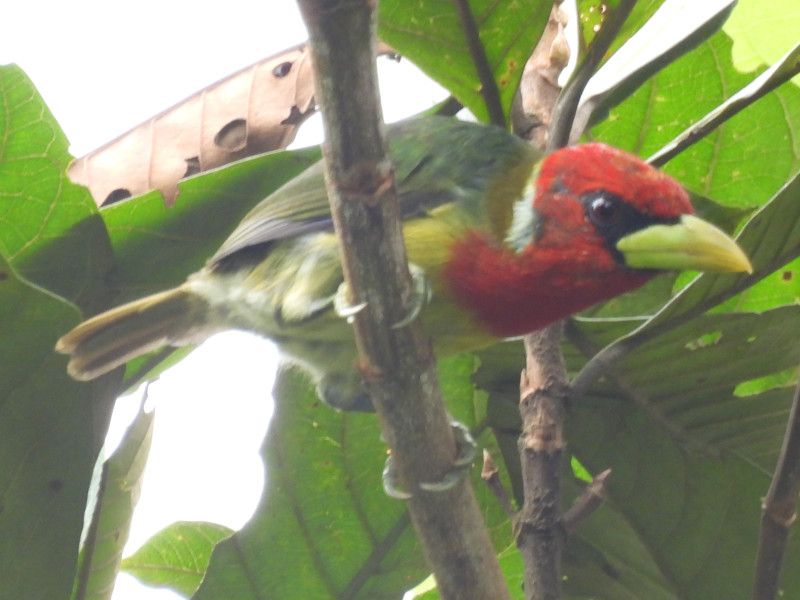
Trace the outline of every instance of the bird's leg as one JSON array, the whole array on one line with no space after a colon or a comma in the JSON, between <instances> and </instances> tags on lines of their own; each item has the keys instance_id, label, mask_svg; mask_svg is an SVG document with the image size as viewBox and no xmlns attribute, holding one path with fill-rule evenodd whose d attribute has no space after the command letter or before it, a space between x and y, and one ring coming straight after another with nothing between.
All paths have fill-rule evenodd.
<instances>
[{"instance_id":1,"label":"bird's leg","mask_svg":"<svg viewBox=\"0 0 800 600\"><path fill-rule=\"evenodd\" d=\"M415 320L419 315L422 309L430 300L432 296L432 289L423 269L417 265L409 262L409 269L412 280L412 307L408 314L402 319L392 325L393 330L406 326Z\"/></svg>"},{"instance_id":2,"label":"bird's leg","mask_svg":"<svg viewBox=\"0 0 800 600\"><path fill-rule=\"evenodd\" d=\"M451 426L454 431L457 449L457 454L452 467L439 481L419 483L419 489L430 492L443 492L453 488L457 483L467 475L476 454L477 446L467 427L459 422L451 420ZM382 476L384 490L387 495L393 498L404 500L411 498L413 494L401 488L398 482L398 478L391 454L386 461Z\"/></svg>"},{"instance_id":3,"label":"bird's leg","mask_svg":"<svg viewBox=\"0 0 800 600\"><path fill-rule=\"evenodd\" d=\"M352 323L355 316L367 306L367 302L353 304L350 299L350 288L346 282L342 282L337 289L333 301L333 306L337 315L345 319L348 323Z\"/></svg>"}]
</instances>

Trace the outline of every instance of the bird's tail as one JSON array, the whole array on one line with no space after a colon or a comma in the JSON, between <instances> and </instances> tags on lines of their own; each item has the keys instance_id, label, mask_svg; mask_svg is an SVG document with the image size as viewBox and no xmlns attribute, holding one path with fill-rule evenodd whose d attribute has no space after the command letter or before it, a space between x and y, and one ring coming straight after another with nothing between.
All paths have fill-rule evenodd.
<instances>
[{"instance_id":1,"label":"bird's tail","mask_svg":"<svg viewBox=\"0 0 800 600\"><path fill-rule=\"evenodd\" d=\"M106 373L132 359L165 345L179 345L191 342L193 332L201 329L207 313L208 306L205 300L184 287L179 287L137 300L105 312L85 321L60 338L55 347L56 351L70 355L68 373L77 380L90 380Z\"/></svg>"}]
</instances>

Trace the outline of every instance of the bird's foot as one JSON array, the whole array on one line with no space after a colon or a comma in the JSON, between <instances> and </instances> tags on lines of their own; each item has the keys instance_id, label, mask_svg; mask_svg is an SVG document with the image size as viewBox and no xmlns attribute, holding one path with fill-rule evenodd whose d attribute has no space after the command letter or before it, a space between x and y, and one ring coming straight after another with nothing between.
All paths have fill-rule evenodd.
<instances>
[{"instance_id":1,"label":"bird's foot","mask_svg":"<svg viewBox=\"0 0 800 600\"><path fill-rule=\"evenodd\" d=\"M454 431L457 449L457 455L450 470L440 480L432 482L421 482L417 485L424 491L433 492L442 492L450 490L458 484L468 473L477 451L477 446L468 429L465 425L456 421L451 421L451 426ZM396 471L391 454L386 461L382 476L383 487L386 494L394 499L409 500L414 494L402 488L399 484Z\"/></svg>"},{"instance_id":2,"label":"bird's foot","mask_svg":"<svg viewBox=\"0 0 800 600\"><path fill-rule=\"evenodd\" d=\"M412 307L408 314L402 319L392 325L392 329L399 329L413 322L419 315L423 308L430 300L432 296L432 289L423 269L417 265L409 262L409 270L411 275L413 288L412 293Z\"/></svg>"},{"instance_id":3,"label":"bird's foot","mask_svg":"<svg viewBox=\"0 0 800 600\"><path fill-rule=\"evenodd\" d=\"M345 319L348 323L352 323L356 315L367 306L366 302L354 304L350 301L350 289L347 283L343 282L338 287L333 300L333 306L337 315Z\"/></svg>"}]
</instances>

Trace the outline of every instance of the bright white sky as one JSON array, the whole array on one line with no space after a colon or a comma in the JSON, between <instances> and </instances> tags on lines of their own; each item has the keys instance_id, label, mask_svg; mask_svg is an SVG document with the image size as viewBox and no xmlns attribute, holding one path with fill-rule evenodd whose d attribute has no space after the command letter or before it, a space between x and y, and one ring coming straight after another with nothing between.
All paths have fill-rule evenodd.
<instances>
[{"instance_id":1,"label":"bright white sky","mask_svg":"<svg viewBox=\"0 0 800 600\"><path fill-rule=\"evenodd\" d=\"M137 2L29 0L4 7L4 30L0 42L0 64L18 63L34 82L71 142L72 155L81 156L204 87L248 65L305 40L306 34L294 0L228 0L223 3L141 0ZM156 532L176 520L208 520L239 529L256 508L265 478L258 451L272 411L270 394L276 361L275 348L265 340L233 331L216 336L151 386L149 397L157 412L151 455L127 550L129 554ZM392 69L384 93L386 120L391 121L426 108L447 95L433 83L426 83L407 62L398 64L383 60L381 70ZM143 587L132 576L120 575L113 600L163 600L181 598L172 592ZM139 399L132 397L121 401L110 432L110 440L118 440ZM321 125L317 116L302 128L296 144L307 145L321 141Z\"/></svg>"}]
</instances>

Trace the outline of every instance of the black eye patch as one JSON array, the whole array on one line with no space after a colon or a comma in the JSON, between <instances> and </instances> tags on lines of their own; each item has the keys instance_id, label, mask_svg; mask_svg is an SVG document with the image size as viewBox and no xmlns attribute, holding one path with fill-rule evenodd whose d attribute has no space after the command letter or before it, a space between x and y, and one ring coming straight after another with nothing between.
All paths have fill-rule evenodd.
<instances>
[{"instance_id":1,"label":"black eye patch","mask_svg":"<svg viewBox=\"0 0 800 600\"><path fill-rule=\"evenodd\" d=\"M616 248L616 244L621 238L634 232L656 224L674 224L678 222L678 217L669 219L653 217L636 209L616 195L603 190L597 190L586 194L581 197L586 219L593 224L598 232L605 240L607 247L619 262L624 262L622 256Z\"/></svg>"}]
</instances>

